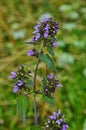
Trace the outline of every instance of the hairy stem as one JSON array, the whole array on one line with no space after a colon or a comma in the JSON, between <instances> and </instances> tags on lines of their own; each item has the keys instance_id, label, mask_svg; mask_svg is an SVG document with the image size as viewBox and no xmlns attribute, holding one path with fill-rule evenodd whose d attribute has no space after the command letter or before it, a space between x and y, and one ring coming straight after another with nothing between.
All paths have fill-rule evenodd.
<instances>
[{"instance_id":1,"label":"hairy stem","mask_svg":"<svg viewBox=\"0 0 86 130\"><path fill-rule=\"evenodd\" d=\"M35 70L34 75L34 93L36 93L36 77L37 73L38 67L40 61L39 57L38 59ZM34 96L34 113L35 123L37 126L38 122L37 115L36 102L36 94ZM39 53L43 52L42 51L43 45L42 48L41 48Z\"/></svg>"}]
</instances>

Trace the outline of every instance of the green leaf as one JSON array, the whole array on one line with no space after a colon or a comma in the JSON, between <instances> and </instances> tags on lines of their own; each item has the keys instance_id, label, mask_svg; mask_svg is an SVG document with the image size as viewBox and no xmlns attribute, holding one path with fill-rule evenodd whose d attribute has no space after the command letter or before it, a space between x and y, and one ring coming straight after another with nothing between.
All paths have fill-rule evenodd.
<instances>
[{"instance_id":1,"label":"green leaf","mask_svg":"<svg viewBox=\"0 0 86 130\"><path fill-rule=\"evenodd\" d=\"M27 83L26 83L28 88L32 88L33 86L33 82L30 80L28 80Z\"/></svg>"},{"instance_id":2,"label":"green leaf","mask_svg":"<svg viewBox=\"0 0 86 130\"><path fill-rule=\"evenodd\" d=\"M56 68L53 62L52 61L52 60L48 54L43 55L45 54L39 54L39 59L45 63L48 68L54 71L56 71Z\"/></svg>"},{"instance_id":3,"label":"green leaf","mask_svg":"<svg viewBox=\"0 0 86 130\"><path fill-rule=\"evenodd\" d=\"M47 81L45 77L42 79L43 86L44 84L44 87L47 83Z\"/></svg>"},{"instance_id":4,"label":"green leaf","mask_svg":"<svg viewBox=\"0 0 86 130\"><path fill-rule=\"evenodd\" d=\"M27 72L28 72L28 66L25 65L24 67L24 71Z\"/></svg>"},{"instance_id":5,"label":"green leaf","mask_svg":"<svg viewBox=\"0 0 86 130\"><path fill-rule=\"evenodd\" d=\"M33 125L30 130L41 130L41 127L38 125Z\"/></svg>"},{"instance_id":6,"label":"green leaf","mask_svg":"<svg viewBox=\"0 0 86 130\"><path fill-rule=\"evenodd\" d=\"M17 107L18 113L20 117L23 121L24 123L26 118L26 113L28 105L28 102L27 97L23 96L24 95L19 95L17 98Z\"/></svg>"},{"instance_id":7,"label":"green leaf","mask_svg":"<svg viewBox=\"0 0 86 130\"><path fill-rule=\"evenodd\" d=\"M42 98L44 101L50 105L53 105L54 103L54 98L50 96L43 95Z\"/></svg>"},{"instance_id":8,"label":"green leaf","mask_svg":"<svg viewBox=\"0 0 86 130\"><path fill-rule=\"evenodd\" d=\"M50 54L52 55L50 56L54 56L55 55L51 46L47 46L47 50L49 53Z\"/></svg>"}]
</instances>

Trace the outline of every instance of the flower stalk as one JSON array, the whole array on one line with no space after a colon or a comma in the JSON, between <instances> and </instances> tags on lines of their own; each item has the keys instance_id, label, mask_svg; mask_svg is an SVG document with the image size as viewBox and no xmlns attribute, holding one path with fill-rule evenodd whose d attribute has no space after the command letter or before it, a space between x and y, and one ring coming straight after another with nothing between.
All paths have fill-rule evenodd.
<instances>
[{"instance_id":1,"label":"flower stalk","mask_svg":"<svg viewBox=\"0 0 86 130\"><path fill-rule=\"evenodd\" d=\"M34 94L34 114L35 124L37 125L38 124L37 113L36 100L36 94ZM38 59L35 70L34 75L34 87L33 85L34 89L34 93L36 93L36 78L38 67L40 61L39 57ZM40 53L38 54L41 54L44 44L40 50Z\"/></svg>"}]
</instances>

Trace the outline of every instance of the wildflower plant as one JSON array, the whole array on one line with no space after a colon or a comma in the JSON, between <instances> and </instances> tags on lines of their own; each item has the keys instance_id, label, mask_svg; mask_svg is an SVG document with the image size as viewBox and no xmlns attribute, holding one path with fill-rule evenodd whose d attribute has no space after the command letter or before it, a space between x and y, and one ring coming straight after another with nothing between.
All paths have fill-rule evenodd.
<instances>
[{"instance_id":1,"label":"wildflower plant","mask_svg":"<svg viewBox=\"0 0 86 130\"><path fill-rule=\"evenodd\" d=\"M58 23L54 19L50 18L45 18L38 22L37 21L37 25L34 28L33 36L32 37L29 41L29 42L27 43L35 45L33 49L28 51L26 56L33 57L31 58L36 57L37 61L36 66L34 71L34 75L33 76L31 70L28 69L28 65L23 65L19 66L17 71L15 72L11 72L11 75L8 77L15 81L15 86L14 84L13 91L14 93L18 93L17 100L17 106L19 113L21 117L25 121L27 107L28 107L27 95L29 94L33 96L34 96L34 112L35 128L33 125L33 130L41 130L41 127L37 126L39 125L37 116L37 112L36 103L37 105L36 98L38 94L41 94L43 96L44 96L49 99L52 99L52 93L54 93L56 89L60 89L62 85L60 84L59 79L58 79L56 74L57 72L57 66L56 68L54 61L53 63L54 51L54 47L55 49L57 45L55 36L57 33L60 27ZM44 129L47 130L67 130L68 126L65 119L64 115L61 114L60 110L57 112L53 112L53 114L49 116L49 117L44 124ZM36 84L37 78L37 73L40 62L44 62L45 63L49 73L43 77L41 79L40 85L38 88ZM46 54L44 50L44 48L46 50Z\"/></svg>"}]
</instances>

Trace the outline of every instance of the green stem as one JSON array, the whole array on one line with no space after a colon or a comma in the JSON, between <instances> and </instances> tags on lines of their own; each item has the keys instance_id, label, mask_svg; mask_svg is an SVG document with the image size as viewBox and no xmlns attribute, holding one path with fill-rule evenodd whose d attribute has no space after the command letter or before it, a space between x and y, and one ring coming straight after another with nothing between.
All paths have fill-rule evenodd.
<instances>
[{"instance_id":1,"label":"green stem","mask_svg":"<svg viewBox=\"0 0 86 130\"><path fill-rule=\"evenodd\" d=\"M34 89L34 93L36 93L36 77L37 73L38 67L40 61L39 57L38 59L35 70L34 75L34 87L33 85ZM37 114L36 101L36 94L34 96L34 113L35 123L37 126L38 123ZM42 52L43 46L42 47L40 50L40 54Z\"/></svg>"}]
</instances>

